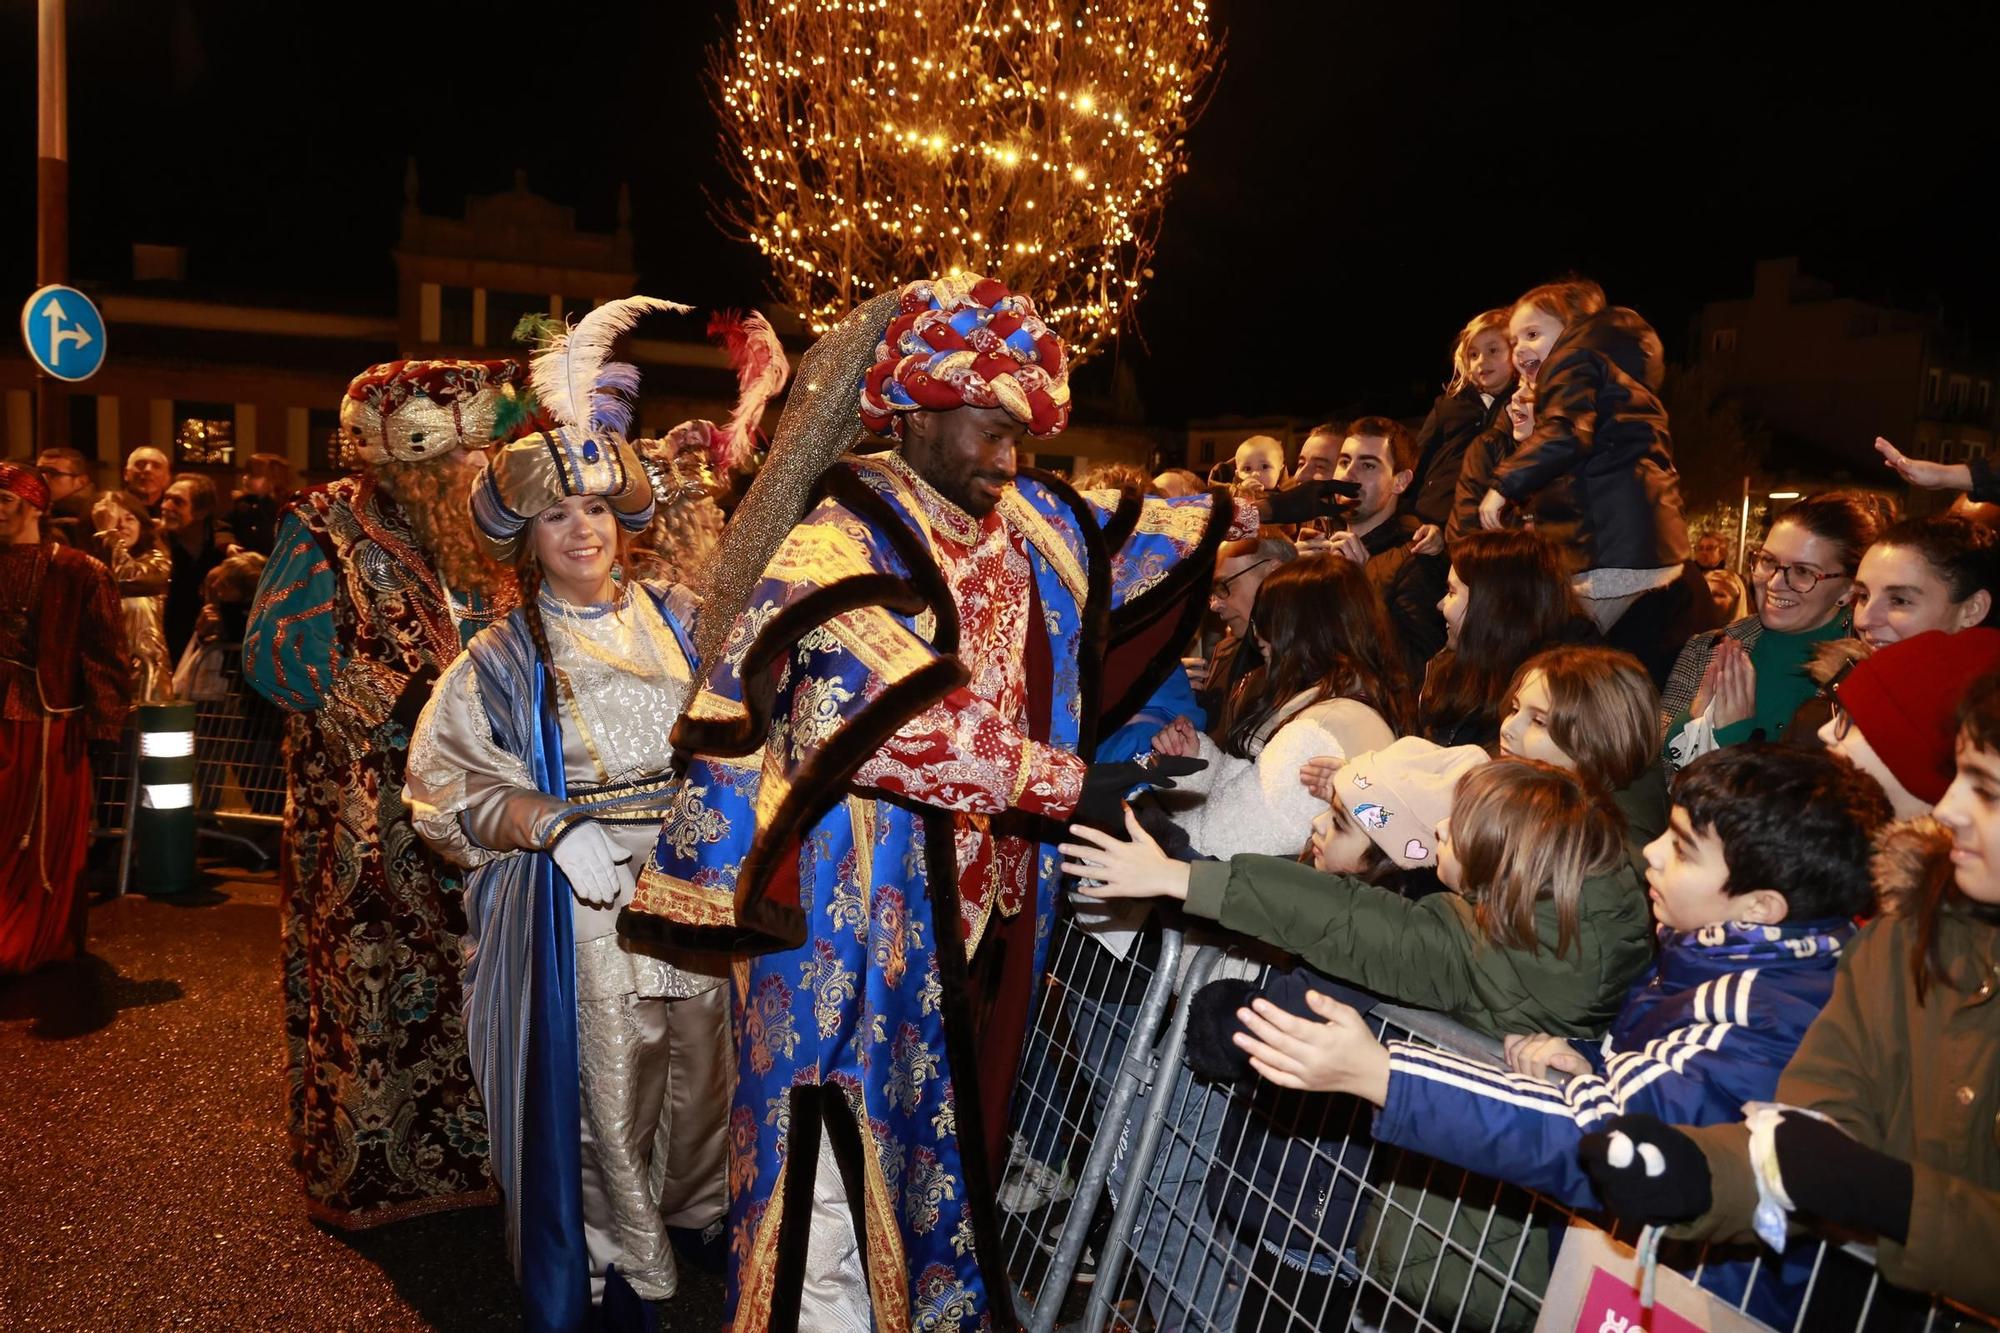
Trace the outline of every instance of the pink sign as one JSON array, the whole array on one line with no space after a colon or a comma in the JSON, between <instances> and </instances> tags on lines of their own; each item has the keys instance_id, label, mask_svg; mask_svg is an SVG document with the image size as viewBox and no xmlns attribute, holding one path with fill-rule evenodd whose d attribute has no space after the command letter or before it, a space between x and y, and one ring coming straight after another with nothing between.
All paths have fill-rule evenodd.
<instances>
[{"instance_id":1,"label":"pink sign","mask_svg":"<svg viewBox=\"0 0 2000 1333\"><path fill-rule=\"evenodd\" d=\"M1639 1292L1623 1277L1599 1267L1594 1268L1580 1310L1574 1333L1697 1333L1703 1333L1701 1326L1657 1303L1650 1311L1642 1311Z\"/></svg>"}]
</instances>

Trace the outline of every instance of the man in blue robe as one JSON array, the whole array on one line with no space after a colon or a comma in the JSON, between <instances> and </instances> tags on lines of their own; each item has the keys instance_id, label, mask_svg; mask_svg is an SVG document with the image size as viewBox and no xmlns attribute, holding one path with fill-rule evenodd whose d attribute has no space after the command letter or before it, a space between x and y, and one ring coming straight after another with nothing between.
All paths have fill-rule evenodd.
<instances>
[{"instance_id":1,"label":"man in blue robe","mask_svg":"<svg viewBox=\"0 0 2000 1333\"><path fill-rule=\"evenodd\" d=\"M715 664L674 734L687 767L621 930L747 954L736 964L737 1082L730 1124L731 1320L739 1333L770 1328L972 1329L1015 1325L992 1203L1011 1091L1058 896L1057 840L1068 821L1115 818L1120 796L1152 775L1132 764L1089 766L1081 756L1147 698L1177 662L1203 607L1221 542L1332 504L1323 487L1244 503L1219 492L1172 501L1077 493L1056 477L1017 467L1017 446L1063 429L1069 412L1064 349L1027 300L988 278L913 283L857 309L806 356L766 466L727 535L703 625L702 660ZM901 442L892 452L841 456L858 432L848 386L861 382L860 423Z\"/></svg>"}]
</instances>

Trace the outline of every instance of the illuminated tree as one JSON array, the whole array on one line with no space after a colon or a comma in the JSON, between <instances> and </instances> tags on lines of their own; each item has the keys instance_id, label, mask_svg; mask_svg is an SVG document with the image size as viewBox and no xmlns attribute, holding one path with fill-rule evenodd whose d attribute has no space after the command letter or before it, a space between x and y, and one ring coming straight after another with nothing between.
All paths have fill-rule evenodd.
<instances>
[{"instance_id":1,"label":"illuminated tree","mask_svg":"<svg viewBox=\"0 0 2000 1333\"><path fill-rule=\"evenodd\" d=\"M720 204L724 223L756 243L772 262L781 292L817 332L887 285L966 270L990 274L1032 297L1081 359L1118 329L1141 294L1170 183L1185 167L1184 134L1199 114L1221 53L1203 0L1002 0L738 0L739 23L710 62L736 196Z\"/></svg>"}]
</instances>

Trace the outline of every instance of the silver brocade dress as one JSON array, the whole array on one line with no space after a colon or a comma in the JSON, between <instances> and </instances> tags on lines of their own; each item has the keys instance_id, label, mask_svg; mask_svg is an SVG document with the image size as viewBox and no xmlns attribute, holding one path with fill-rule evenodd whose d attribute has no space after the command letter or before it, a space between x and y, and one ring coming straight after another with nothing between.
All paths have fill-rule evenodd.
<instances>
[{"instance_id":1,"label":"silver brocade dress","mask_svg":"<svg viewBox=\"0 0 2000 1333\"><path fill-rule=\"evenodd\" d=\"M630 858L618 900L601 908L572 899L577 981L585 1220L594 1298L601 1296L604 1267L612 1262L643 1298L672 1296L678 1282L666 1227L703 1229L720 1222L726 1209L725 1134L731 1053L724 961L684 956L674 962L633 946L615 932L615 922L657 837L656 819L599 825ZM669 733L693 684L687 658L644 594L627 587L616 604L574 608L543 593L539 606L558 679L565 774L571 795L658 778L670 758ZM474 867L531 846L534 822L563 802L534 788L524 761L495 745L470 657L459 658L442 677L412 739L407 789L418 830L442 855ZM669 604L685 623L694 603L677 589Z\"/></svg>"}]
</instances>

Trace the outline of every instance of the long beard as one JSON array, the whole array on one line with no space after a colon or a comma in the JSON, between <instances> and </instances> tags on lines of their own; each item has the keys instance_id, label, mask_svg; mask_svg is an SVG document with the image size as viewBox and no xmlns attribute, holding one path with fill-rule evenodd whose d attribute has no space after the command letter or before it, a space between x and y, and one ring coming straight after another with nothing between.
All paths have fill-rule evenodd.
<instances>
[{"instance_id":1,"label":"long beard","mask_svg":"<svg viewBox=\"0 0 2000 1333\"><path fill-rule=\"evenodd\" d=\"M459 592L480 592L491 596L504 585L511 585L511 576L482 552L475 536L469 499L482 471L452 458L425 463L384 462L375 469L379 484L395 499L422 548L430 554L446 584Z\"/></svg>"}]
</instances>

